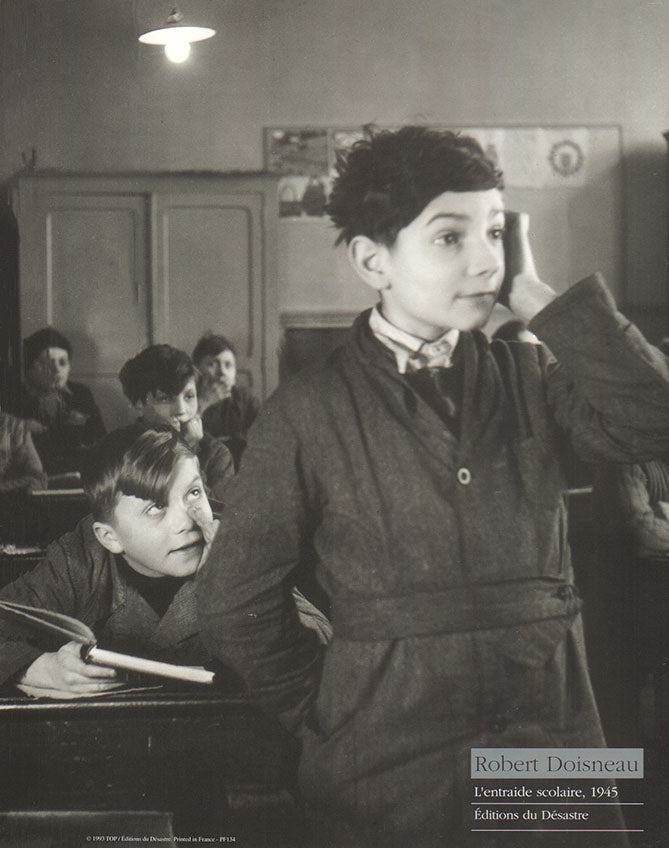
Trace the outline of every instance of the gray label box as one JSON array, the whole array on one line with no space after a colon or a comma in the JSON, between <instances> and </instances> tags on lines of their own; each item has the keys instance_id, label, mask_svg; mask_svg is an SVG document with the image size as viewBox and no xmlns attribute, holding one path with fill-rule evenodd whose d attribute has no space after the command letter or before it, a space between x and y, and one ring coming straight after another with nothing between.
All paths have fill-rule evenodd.
<instances>
[{"instance_id":1,"label":"gray label box","mask_svg":"<svg viewBox=\"0 0 669 848\"><path fill-rule=\"evenodd\" d=\"M480 779L581 779L639 779L644 777L644 748L471 748L471 778Z\"/></svg>"}]
</instances>

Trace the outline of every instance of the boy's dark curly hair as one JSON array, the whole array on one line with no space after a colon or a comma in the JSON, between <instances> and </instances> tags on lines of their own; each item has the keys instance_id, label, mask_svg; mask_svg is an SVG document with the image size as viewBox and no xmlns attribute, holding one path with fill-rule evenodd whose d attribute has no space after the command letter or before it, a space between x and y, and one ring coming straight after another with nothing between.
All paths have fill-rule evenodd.
<instances>
[{"instance_id":1,"label":"boy's dark curly hair","mask_svg":"<svg viewBox=\"0 0 669 848\"><path fill-rule=\"evenodd\" d=\"M349 151L338 154L337 174L326 210L336 227L340 229L336 244L344 241L348 244L357 235L364 235L389 247L393 244L399 231L417 217L429 202L445 191L463 192L503 188L502 174L486 156L480 145L474 138L449 131L438 131L419 126L407 126L395 131L368 131L368 136L354 143Z\"/></svg>"},{"instance_id":2,"label":"boy's dark curly hair","mask_svg":"<svg viewBox=\"0 0 669 848\"><path fill-rule=\"evenodd\" d=\"M236 358L236 350L232 343L223 335L211 333L208 333L200 338L193 351L192 356L192 360L197 367L205 356L216 356L224 351L229 350Z\"/></svg>"},{"instance_id":3,"label":"boy's dark curly hair","mask_svg":"<svg viewBox=\"0 0 669 848\"><path fill-rule=\"evenodd\" d=\"M195 368L188 354L167 344L157 344L144 349L141 353L126 362L120 372L119 377L125 395L131 403L146 402L148 396L159 391L173 397L181 392L189 379L195 376Z\"/></svg>"},{"instance_id":4,"label":"boy's dark curly hair","mask_svg":"<svg viewBox=\"0 0 669 848\"><path fill-rule=\"evenodd\" d=\"M45 349L52 347L60 348L66 351L69 357L72 358L72 349L69 340L61 333L52 327L48 326L37 331L23 341L24 363L26 370L29 370L33 363Z\"/></svg>"}]
</instances>

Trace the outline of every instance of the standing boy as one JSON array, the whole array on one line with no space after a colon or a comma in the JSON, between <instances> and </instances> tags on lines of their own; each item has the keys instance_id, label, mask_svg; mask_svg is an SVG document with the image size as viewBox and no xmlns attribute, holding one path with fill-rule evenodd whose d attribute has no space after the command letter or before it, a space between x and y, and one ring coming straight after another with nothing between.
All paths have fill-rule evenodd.
<instances>
[{"instance_id":1,"label":"standing boy","mask_svg":"<svg viewBox=\"0 0 669 848\"><path fill-rule=\"evenodd\" d=\"M559 297L536 276L523 222L504 211L500 176L474 139L407 126L363 140L340 163L328 209L359 277L379 293L380 303L357 318L348 342L324 363L306 369L269 399L254 426L241 473L228 489L226 515L197 583L203 634L216 654L238 668L257 699L303 737L301 776L304 793L321 824L312 841L313 846L411 846L415 848L496 844L497 834L471 833L469 764L471 747L600 746L604 742L588 678L580 617L566 537L564 448L571 442L586 458L625 461L669 453L669 374L666 360L617 312L599 277L587 278ZM324 652L298 624L287 588L296 565L316 553L316 575L331 599L334 637ZM489 343L480 331L502 290L504 301L554 353L556 362L543 345ZM616 845L620 834L605 834L605 845Z\"/></svg>"}]
</instances>

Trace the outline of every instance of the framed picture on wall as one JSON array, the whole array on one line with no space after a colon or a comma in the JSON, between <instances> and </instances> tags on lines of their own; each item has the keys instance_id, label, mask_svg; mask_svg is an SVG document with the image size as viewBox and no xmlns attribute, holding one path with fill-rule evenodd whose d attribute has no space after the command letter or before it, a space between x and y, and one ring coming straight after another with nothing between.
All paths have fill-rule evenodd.
<instances>
[{"instance_id":1,"label":"framed picture on wall","mask_svg":"<svg viewBox=\"0 0 669 848\"><path fill-rule=\"evenodd\" d=\"M516 190L580 188L590 179L589 166L591 142L598 128L520 126L498 127L449 127L433 123L432 128L439 130L452 129L475 137L491 160L504 171L506 187ZM319 220L326 216L325 209L331 188L338 154L348 149L372 127L271 127L264 130L265 169L280 176L278 186L279 218L297 221ZM398 128L386 125L374 125L373 129L380 130Z\"/></svg>"},{"instance_id":2,"label":"framed picture on wall","mask_svg":"<svg viewBox=\"0 0 669 848\"><path fill-rule=\"evenodd\" d=\"M265 132L265 166L267 170L280 175L278 186L279 217L299 220L322 218L325 214L325 206L330 189L330 145L328 128L267 128Z\"/></svg>"}]
</instances>

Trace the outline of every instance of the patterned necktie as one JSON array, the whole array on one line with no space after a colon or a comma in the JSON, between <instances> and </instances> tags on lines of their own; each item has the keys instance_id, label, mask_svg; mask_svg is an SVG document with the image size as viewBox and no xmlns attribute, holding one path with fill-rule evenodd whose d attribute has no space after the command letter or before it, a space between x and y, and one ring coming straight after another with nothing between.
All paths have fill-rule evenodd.
<instances>
[{"instance_id":1,"label":"patterned necktie","mask_svg":"<svg viewBox=\"0 0 669 848\"><path fill-rule=\"evenodd\" d=\"M433 342L423 344L419 350L407 360L407 377L415 389L436 412L455 434L459 434L459 423L462 388L462 368L453 366L453 347L450 342L443 338Z\"/></svg>"},{"instance_id":2,"label":"patterned necktie","mask_svg":"<svg viewBox=\"0 0 669 848\"><path fill-rule=\"evenodd\" d=\"M447 339L441 339L434 342L425 342L416 353L414 353L408 358L407 362L409 370L414 371L424 368L447 368L451 366L452 362L453 346Z\"/></svg>"}]
</instances>

